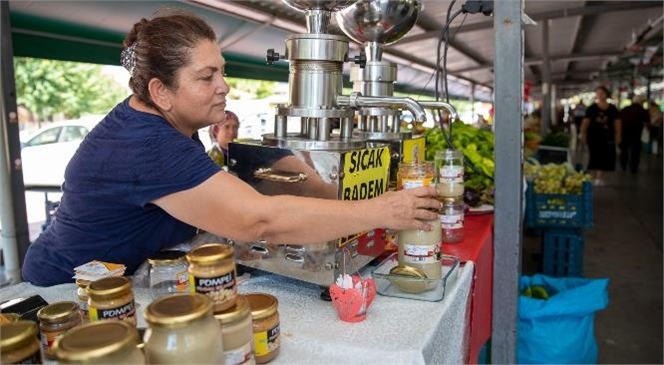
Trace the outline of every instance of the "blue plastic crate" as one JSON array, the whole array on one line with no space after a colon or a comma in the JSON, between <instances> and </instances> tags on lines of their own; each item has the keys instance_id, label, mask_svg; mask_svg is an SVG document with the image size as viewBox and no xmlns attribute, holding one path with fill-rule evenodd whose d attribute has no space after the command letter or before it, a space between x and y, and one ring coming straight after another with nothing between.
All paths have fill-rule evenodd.
<instances>
[{"instance_id":1,"label":"blue plastic crate","mask_svg":"<svg viewBox=\"0 0 664 365\"><path fill-rule=\"evenodd\" d=\"M529 181L526 196L526 217L525 221L526 227L533 228L589 228L593 226L593 201L592 184L589 182L584 182L581 194L539 194L534 192L534 184Z\"/></svg>"},{"instance_id":2,"label":"blue plastic crate","mask_svg":"<svg viewBox=\"0 0 664 365\"><path fill-rule=\"evenodd\" d=\"M542 235L542 246L543 255L542 259L543 269L543 274L554 277L582 277L583 265L584 240L582 231L578 229L562 230L564 229L544 229Z\"/></svg>"}]
</instances>

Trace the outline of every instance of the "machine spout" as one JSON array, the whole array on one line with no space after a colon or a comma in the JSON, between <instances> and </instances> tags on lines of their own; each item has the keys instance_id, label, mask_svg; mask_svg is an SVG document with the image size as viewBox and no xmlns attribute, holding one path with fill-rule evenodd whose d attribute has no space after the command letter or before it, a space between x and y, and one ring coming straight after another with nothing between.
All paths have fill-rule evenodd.
<instances>
[{"instance_id":1,"label":"machine spout","mask_svg":"<svg viewBox=\"0 0 664 365\"><path fill-rule=\"evenodd\" d=\"M455 121L458 117L456 109L450 104L445 102L439 101L423 101L419 102L419 105L426 109L434 110L443 109L450 113L450 120Z\"/></svg>"},{"instance_id":2,"label":"machine spout","mask_svg":"<svg viewBox=\"0 0 664 365\"><path fill-rule=\"evenodd\" d=\"M353 108L372 107L379 107L397 109L405 108L410 111L417 122L424 122L426 119L426 115L423 107L418 102L411 98L405 97L393 97L371 96L362 96L358 93L354 93L349 96L341 95L337 96L337 105L341 106L345 106Z\"/></svg>"}]
</instances>

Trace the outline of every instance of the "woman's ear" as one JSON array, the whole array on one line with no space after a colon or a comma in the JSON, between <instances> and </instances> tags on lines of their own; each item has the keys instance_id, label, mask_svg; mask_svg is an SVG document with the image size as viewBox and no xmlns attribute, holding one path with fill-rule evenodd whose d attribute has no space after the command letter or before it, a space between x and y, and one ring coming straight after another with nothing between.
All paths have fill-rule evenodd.
<instances>
[{"instance_id":1,"label":"woman's ear","mask_svg":"<svg viewBox=\"0 0 664 365\"><path fill-rule=\"evenodd\" d=\"M152 78L148 84L148 89L152 100L158 108L165 111L169 111L172 107L171 96L172 98L172 93L160 80L156 78Z\"/></svg>"}]
</instances>

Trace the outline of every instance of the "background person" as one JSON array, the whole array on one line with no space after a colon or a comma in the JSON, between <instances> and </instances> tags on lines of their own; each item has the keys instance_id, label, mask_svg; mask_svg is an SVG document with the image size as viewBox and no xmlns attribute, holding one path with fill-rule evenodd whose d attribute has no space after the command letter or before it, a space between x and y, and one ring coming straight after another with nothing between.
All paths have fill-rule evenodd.
<instances>
[{"instance_id":1,"label":"background person","mask_svg":"<svg viewBox=\"0 0 664 365\"><path fill-rule=\"evenodd\" d=\"M642 146L641 137L644 126L648 126L650 122L650 118L649 114L643 107L644 97L640 95L634 95L632 99L632 104L624 108L620 112L620 116L622 131L622 139L620 161L622 170L626 171L628 167L633 174L637 174Z\"/></svg>"},{"instance_id":2,"label":"background person","mask_svg":"<svg viewBox=\"0 0 664 365\"><path fill-rule=\"evenodd\" d=\"M238 117L233 111L225 111L224 119L220 122L212 125L208 128L210 138L213 144L213 145L207 153L218 166L222 167L227 165L228 157L228 147L229 143L237 139L240 122Z\"/></svg>"},{"instance_id":3,"label":"background person","mask_svg":"<svg viewBox=\"0 0 664 365\"><path fill-rule=\"evenodd\" d=\"M618 109L607 101L610 94L609 90L603 86L598 86L595 91L596 102L588 107L581 128L581 136L582 142L588 146L589 156L589 161L587 169L591 171L594 175L594 185L599 186L604 185L603 172L615 171L616 161L616 148L621 144L621 129Z\"/></svg>"},{"instance_id":4,"label":"background person","mask_svg":"<svg viewBox=\"0 0 664 365\"><path fill-rule=\"evenodd\" d=\"M52 225L29 246L22 271L24 279L36 285L44 286L72 282L73 268L95 259L127 265L126 275L131 275L146 258L155 252L191 239L199 228L220 236L246 242L265 240L270 243L315 244L375 228L408 229L432 229L424 220L438 219L438 214L428 209L440 209L441 203L435 200L436 188L428 187L385 193L373 199L357 201L345 201L284 195L270 196L261 194L233 175L221 170L207 155L200 140L194 139L199 129L223 118L229 86L223 78L225 65L214 30L198 16L188 13L179 12L138 21L125 38L121 64L131 73L129 84L134 94L115 107L86 137L67 167L61 203Z\"/></svg>"}]
</instances>

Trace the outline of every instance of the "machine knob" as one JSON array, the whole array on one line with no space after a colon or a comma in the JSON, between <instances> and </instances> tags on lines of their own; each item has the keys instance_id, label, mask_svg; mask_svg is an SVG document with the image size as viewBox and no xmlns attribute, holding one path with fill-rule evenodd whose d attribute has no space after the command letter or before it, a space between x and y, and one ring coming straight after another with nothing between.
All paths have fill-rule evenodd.
<instances>
[{"instance_id":1,"label":"machine knob","mask_svg":"<svg viewBox=\"0 0 664 365\"><path fill-rule=\"evenodd\" d=\"M280 59L280 57L279 53L275 52L274 49L268 49L267 51L266 60L267 64L271 65L275 62L279 61Z\"/></svg>"},{"instance_id":2,"label":"machine knob","mask_svg":"<svg viewBox=\"0 0 664 365\"><path fill-rule=\"evenodd\" d=\"M353 61L354 63L359 65L361 67L359 68L364 68L366 65L367 57L366 59L366 54L363 52L356 56L354 56Z\"/></svg>"}]
</instances>

